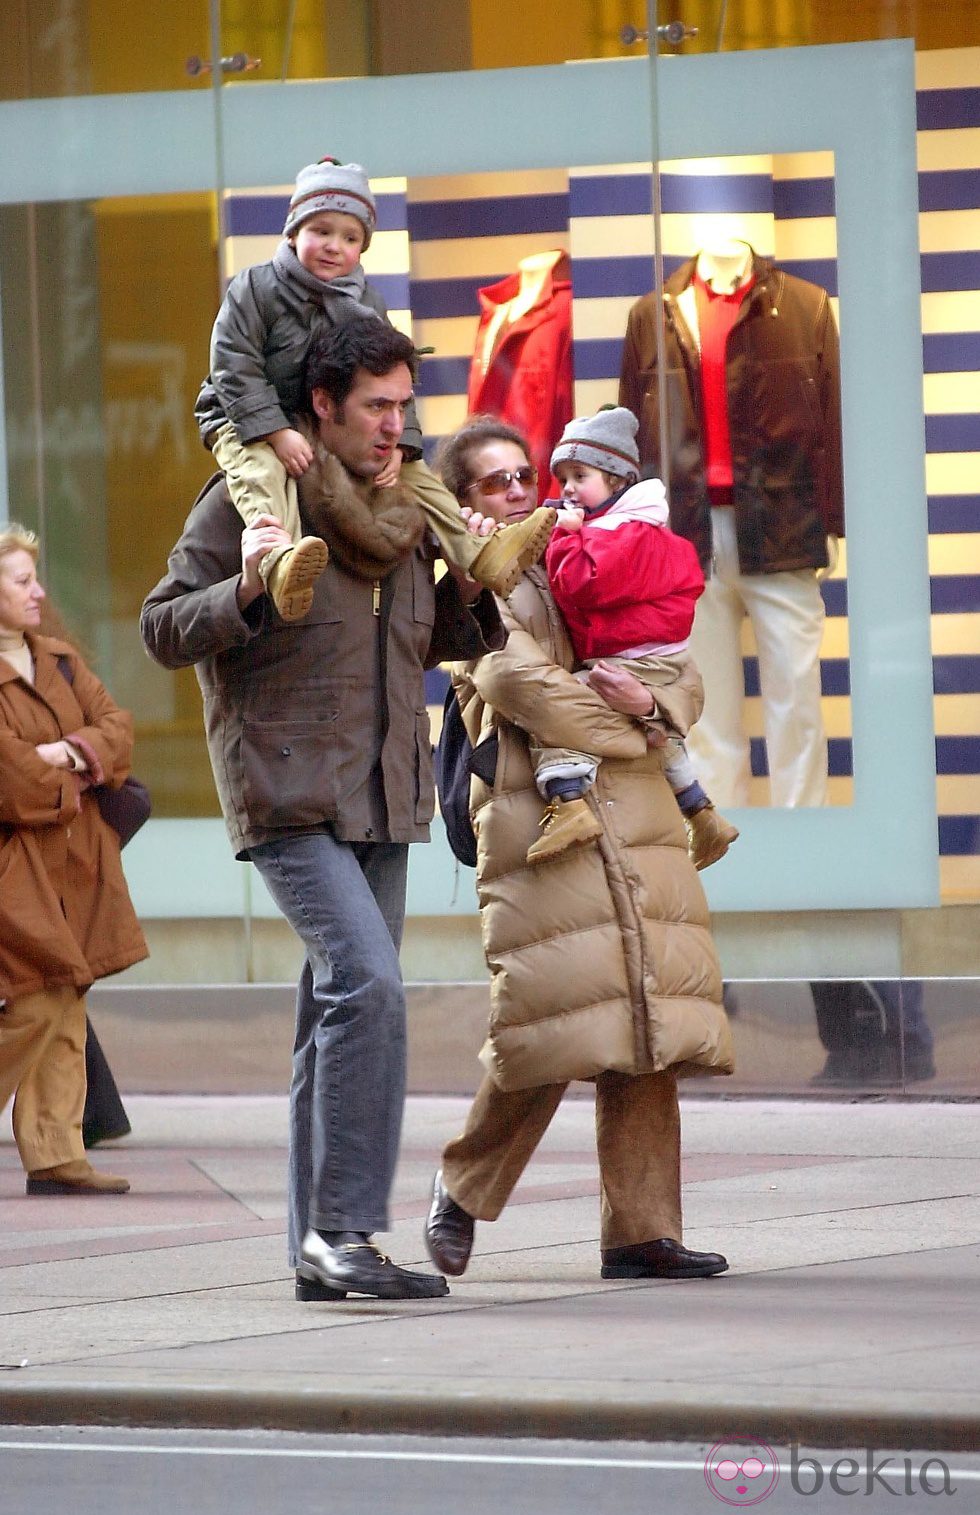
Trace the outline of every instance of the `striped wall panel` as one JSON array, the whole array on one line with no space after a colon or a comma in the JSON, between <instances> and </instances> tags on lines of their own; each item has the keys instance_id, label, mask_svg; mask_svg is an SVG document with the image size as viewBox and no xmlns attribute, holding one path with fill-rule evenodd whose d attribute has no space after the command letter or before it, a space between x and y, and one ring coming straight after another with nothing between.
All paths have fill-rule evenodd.
<instances>
[{"instance_id":1,"label":"striped wall panel","mask_svg":"<svg viewBox=\"0 0 980 1515\"><path fill-rule=\"evenodd\" d=\"M980 898L980 48L922 54L917 58L920 240L939 840L943 898ZM510 273L530 253L563 247L572 257L577 412L585 413L616 397L622 338L630 305L652 285L651 165L630 163L601 170L538 171L376 182L381 228L364 262L400 326L437 351L423 365L419 387L420 418L430 446L461 423L478 318L477 289ZM836 236L832 155L808 154L664 163L661 176L662 241L667 272L720 233L744 237L787 269L826 288L837 303ZM830 803L846 806L852 793L845 548L824 592L827 612L821 671L830 753ZM285 214L288 188L228 197L229 274L272 253ZM757 801L766 804L767 788L754 649L747 630L743 647ZM429 676L429 697L437 719L446 677L438 670Z\"/></svg>"}]
</instances>

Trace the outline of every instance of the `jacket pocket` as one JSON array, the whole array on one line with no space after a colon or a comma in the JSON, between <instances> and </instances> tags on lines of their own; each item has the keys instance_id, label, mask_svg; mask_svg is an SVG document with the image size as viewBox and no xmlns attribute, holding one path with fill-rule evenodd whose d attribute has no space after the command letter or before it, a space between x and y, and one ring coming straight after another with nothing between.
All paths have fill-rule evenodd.
<instances>
[{"instance_id":1,"label":"jacket pocket","mask_svg":"<svg viewBox=\"0 0 980 1515\"><path fill-rule=\"evenodd\" d=\"M416 623L432 628L435 621L435 587L431 564L424 560L417 552L413 557L413 618Z\"/></svg>"},{"instance_id":2,"label":"jacket pocket","mask_svg":"<svg viewBox=\"0 0 980 1515\"><path fill-rule=\"evenodd\" d=\"M331 712L326 721L245 721L242 728L243 808L252 827L273 829L317 824L337 818L337 712Z\"/></svg>"}]
</instances>

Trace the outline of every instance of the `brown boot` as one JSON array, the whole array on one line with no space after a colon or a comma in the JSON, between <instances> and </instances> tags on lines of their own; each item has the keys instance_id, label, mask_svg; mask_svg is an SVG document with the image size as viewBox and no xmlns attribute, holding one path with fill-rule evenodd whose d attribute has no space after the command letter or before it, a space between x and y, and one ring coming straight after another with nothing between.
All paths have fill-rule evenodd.
<instances>
[{"instance_id":1,"label":"brown boot","mask_svg":"<svg viewBox=\"0 0 980 1515\"><path fill-rule=\"evenodd\" d=\"M525 569L539 560L548 542L558 514L552 507L539 507L523 521L500 527L488 538L484 547L468 570L470 576L501 597L505 597L512 592Z\"/></svg>"},{"instance_id":2,"label":"brown boot","mask_svg":"<svg viewBox=\"0 0 980 1515\"><path fill-rule=\"evenodd\" d=\"M696 869L700 871L722 858L739 835L739 831L718 812L713 805L709 804L686 818L689 841L689 855Z\"/></svg>"},{"instance_id":3,"label":"brown boot","mask_svg":"<svg viewBox=\"0 0 980 1515\"><path fill-rule=\"evenodd\" d=\"M29 1173L26 1182L26 1194L37 1196L102 1195L126 1193L131 1186L126 1178L96 1171L86 1160L80 1159Z\"/></svg>"},{"instance_id":4,"label":"brown boot","mask_svg":"<svg viewBox=\"0 0 980 1515\"><path fill-rule=\"evenodd\" d=\"M526 856L527 863L533 865L557 855L571 847L592 842L602 833L601 824L583 797L565 801L554 799L550 801L541 822L542 834L530 847Z\"/></svg>"},{"instance_id":5,"label":"brown boot","mask_svg":"<svg viewBox=\"0 0 980 1515\"><path fill-rule=\"evenodd\" d=\"M319 537L305 536L294 547L284 552L277 561L270 576L267 588L279 615L285 622L292 622L303 618L311 609L313 597L313 586L327 564L329 553L325 542Z\"/></svg>"}]
</instances>

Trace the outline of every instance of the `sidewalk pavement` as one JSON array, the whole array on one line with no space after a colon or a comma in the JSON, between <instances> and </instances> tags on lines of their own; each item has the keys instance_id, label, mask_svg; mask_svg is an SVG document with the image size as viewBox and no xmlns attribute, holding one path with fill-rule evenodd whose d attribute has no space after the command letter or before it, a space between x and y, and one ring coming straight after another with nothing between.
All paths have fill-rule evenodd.
<instances>
[{"instance_id":1,"label":"sidewalk pavement","mask_svg":"<svg viewBox=\"0 0 980 1515\"><path fill-rule=\"evenodd\" d=\"M687 1242L728 1254L732 1271L711 1280L641 1283L601 1282L592 1106L588 1095L567 1099L502 1219L478 1226L471 1269L437 1302L298 1304L284 1259L285 1098L129 1096L133 1136L93 1155L99 1166L128 1175L133 1191L123 1198L29 1199L9 1130L0 1133L0 1423L114 1423L696 1440L744 1438L815 1445L975 1450L980 1443L980 1120L972 1103L683 1100ZM438 1152L463 1123L466 1100L417 1096L409 1101L388 1251L402 1264L426 1265L421 1229Z\"/></svg>"}]
</instances>

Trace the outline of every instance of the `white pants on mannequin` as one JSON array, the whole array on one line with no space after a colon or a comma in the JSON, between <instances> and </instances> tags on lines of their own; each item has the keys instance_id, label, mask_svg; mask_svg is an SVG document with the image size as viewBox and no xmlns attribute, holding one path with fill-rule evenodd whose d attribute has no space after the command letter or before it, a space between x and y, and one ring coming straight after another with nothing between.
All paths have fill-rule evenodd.
<instances>
[{"instance_id":1,"label":"white pants on mannequin","mask_svg":"<svg viewBox=\"0 0 980 1515\"><path fill-rule=\"evenodd\" d=\"M747 614L752 624L758 653L761 699L770 778L770 803L776 807L820 806L827 804L827 742L822 717L819 661L825 610L814 570L748 575L740 574L732 507L712 507L713 573L697 606L690 646L703 678L705 697L703 715L688 736L688 747L702 783L714 803L721 807L750 805L750 748L744 722L744 685L740 639L741 623Z\"/></svg>"}]
</instances>

